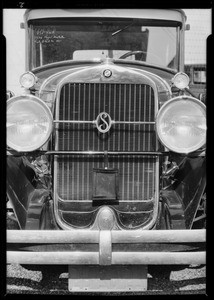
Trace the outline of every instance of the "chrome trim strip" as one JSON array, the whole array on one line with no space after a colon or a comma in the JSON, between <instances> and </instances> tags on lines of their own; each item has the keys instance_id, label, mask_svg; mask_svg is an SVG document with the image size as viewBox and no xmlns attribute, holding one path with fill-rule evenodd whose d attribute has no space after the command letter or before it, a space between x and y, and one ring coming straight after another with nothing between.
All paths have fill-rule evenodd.
<instances>
[{"instance_id":1,"label":"chrome trim strip","mask_svg":"<svg viewBox=\"0 0 214 300\"><path fill-rule=\"evenodd\" d=\"M92 121L74 120L54 120L54 123L60 123L77 124L91 124L96 125L97 121L97 119ZM155 122L150 122L152 121L148 122L134 121L117 121L111 120L111 125L116 124L129 124L144 125L148 124L149 125L155 125Z\"/></svg>"},{"instance_id":2,"label":"chrome trim strip","mask_svg":"<svg viewBox=\"0 0 214 300\"><path fill-rule=\"evenodd\" d=\"M88 156L95 155L101 155L105 156L106 154L109 155L117 156L118 155L126 155L133 156L131 155L148 156L154 156L169 155L169 152L151 152L141 151L137 152L131 151L130 152L124 151L108 151L110 152L102 151L67 151L58 150L54 151L48 151L43 153L46 155L90 155Z\"/></svg>"},{"instance_id":3,"label":"chrome trim strip","mask_svg":"<svg viewBox=\"0 0 214 300\"><path fill-rule=\"evenodd\" d=\"M124 204L124 202L129 202L131 201L133 203L138 203L142 201L143 200L132 200L126 199L128 200L122 200ZM59 195L58 197L58 201L60 201L64 203L68 202L69 204L70 202L70 200L66 200L62 199ZM153 201L153 197L152 199L144 200L143 201L144 203L148 203ZM92 201L93 200L89 200L85 199L87 200L82 200L86 203L91 203ZM94 210L90 212L92 212L97 211L95 210L100 209L100 207L98 207ZM73 202L77 202L80 200L73 200ZM114 210L120 212L120 211L115 208L114 209ZM111 206L110 204L109 207Z\"/></svg>"}]
</instances>

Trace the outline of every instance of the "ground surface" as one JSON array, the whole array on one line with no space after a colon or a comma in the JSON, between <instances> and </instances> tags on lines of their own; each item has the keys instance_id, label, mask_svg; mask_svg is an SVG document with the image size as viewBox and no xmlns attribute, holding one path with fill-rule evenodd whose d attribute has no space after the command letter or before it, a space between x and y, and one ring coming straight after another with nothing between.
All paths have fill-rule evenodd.
<instances>
[{"instance_id":1,"label":"ground surface","mask_svg":"<svg viewBox=\"0 0 214 300\"><path fill-rule=\"evenodd\" d=\"M42 285L41 278L42 280L42 273L39 271L30 271L23 268L22 266L16 264L7 266L7 294L53 294L64 295L73 294L68 291L68 273L63 273L55 280L54 276L50 272L50 277L46 284L47 285ZM171 272L170 279L171 280L167 280L160 277L158 278L152 278L151 274L148 277L148 291L144 292L136 292L131 295L140 295L171 294L169 295L178 294L201 294L206 295L206 266L191 266L182 270L176 271ZM126 293L119 293L114 295L120 296ZM76 295L80 295L80 293L76 293ZM160 272L161 275L161 269Z\"/></svg>"}]
</instances>

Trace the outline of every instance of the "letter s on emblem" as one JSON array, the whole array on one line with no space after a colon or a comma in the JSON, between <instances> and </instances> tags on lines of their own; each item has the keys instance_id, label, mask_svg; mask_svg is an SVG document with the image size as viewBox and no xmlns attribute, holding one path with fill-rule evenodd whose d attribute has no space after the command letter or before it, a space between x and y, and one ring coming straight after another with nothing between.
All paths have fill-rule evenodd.
<instances>
[{"instance_id":1,"label":"letter s on emblem","mask_svg":"<svg viewBox=\"0 0 214 300\"><path fill-rule=\"evenodd\" d=\"M108 132L110 130L112 123L112 122L111 118L109 114L105 112L101 112L97 117L96 121L95 123L97 128L99 132L104 133Z\"/></svg>"}]
</instances>

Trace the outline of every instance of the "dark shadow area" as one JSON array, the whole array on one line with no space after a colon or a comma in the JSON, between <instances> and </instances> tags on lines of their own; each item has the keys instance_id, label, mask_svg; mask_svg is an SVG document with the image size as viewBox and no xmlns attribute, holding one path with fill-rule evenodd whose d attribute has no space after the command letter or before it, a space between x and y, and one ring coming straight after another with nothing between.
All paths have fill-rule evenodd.
<instances>
[{"instance_id":1,"label":"dark shadow area","mask_svg":"<svg viewBox=\"0 0 214 300\"><path fill-rule=\"evenodd\" d=\"M189 279L181 280L160 280L160 278L148 278L148 290L144 292L133 292L129 293L127 292L115 293L111 293L111 295L142 295L147 294L151 295L160 294L206 294L205 289L197 289L179 290L179 289L190 285L195 286L206 283L206 277L200 277L198 278ZM17 279L13 277L7 277L7 285L13 285L19 287L24 286L33 290L29 290L13 289L7 290L7 293L12 294L24 294L22 293L31 294L72 294L69 292L68 289L68 278L56 278L45 281L45 284L42 283L42 280L38 282L34 280L22 278ZM73 294L78 295L82 294L85 295L92 295L95 293L89 292L85 293L72 293ZM103 295L107 295L110 293L99 293Z\"/></svg>"},{"instance_id":2,"label":"dark shadow area","mask_svg":"<svg viewBox=\"0 0 214 300\"><path fill-rule=\"evenodd\" d=\"M46 279L44 283L42 279L39 281L32 280L30 279L22 278L8 277L7 280L7 285L13 285L19 287L23 286L34 290L30 291L16 289L18 290L16 290L18 293L29 292L33 293L39 291L44 290L48 291L53 289L53 290L57 289L58 290L63 289L67 290L68 288L68 279L66 278L56 278L58 277L51 278L48 280ZM11 293L11 291L7 290L8 293Z\"/></svg>"},{"instance_id":3,"label":"dark shadow area","mask_svg":"<svg viewBox=\"0 0 214 300\"><path fill-rule=\"evenodd\" d=\"M164 288L168 290L178 290L178 289L189 285L193 285L196 286L200 284L205 284L206 282L206 278L204 277L200 277L198 278L189 279L179 280L165 280L164 284ZM149 290L151 290L156 289L154 290L160 289L160 278L149 278L148 281L148 286Z\"/></svg>"}]
</instances>

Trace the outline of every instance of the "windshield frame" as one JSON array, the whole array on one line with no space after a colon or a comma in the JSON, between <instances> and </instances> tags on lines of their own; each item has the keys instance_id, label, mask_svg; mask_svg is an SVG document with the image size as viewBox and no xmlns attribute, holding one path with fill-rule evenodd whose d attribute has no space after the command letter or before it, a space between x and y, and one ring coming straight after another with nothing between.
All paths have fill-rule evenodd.
<instances>
[{"instance_id":1,"label":"windshield frame","mask_svg":"<svg viewBox=\"0 0 214 300\"><path fill-rule=\"evenodd\" d=\"M170 20L152 19L146 19L120 18L114 19L116 18L89 18L85 17L83 18L54 18L36 19L32 19L28 21L27 34L28 38L27 51L27 60L26 65L28 70L32 70L43 67L41 66L37 67L33 65L33 32L32 25L45 25L66 24L79 22L83 23L84 22L92 22L90 23L99 22L113 22L118 21L118 22L122 21L125 25L121 27L121 31L127 30L125 29L133 25L138 24L142 26L163 27L172 27L176 28L176 45L175 49L176 53L176 69L172 68L171 70L176 71L182 70L182 63L183 59L182 46L183 42L182 36L183 26L182 22ZM77 62L81 60L69 60L75 62ZM44 68L45 67L53 63L49 64L44 64ZM66 62L64 61L59 61L54 63ZM157 67L161 67L164 68L164 66L157 65ZM94 61L92 59L88 61ZM138 63L137 59L135 62Z\"/></svg>"}]
</instances>

